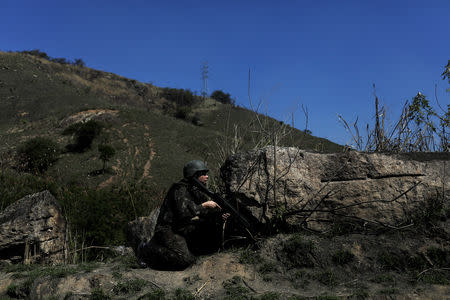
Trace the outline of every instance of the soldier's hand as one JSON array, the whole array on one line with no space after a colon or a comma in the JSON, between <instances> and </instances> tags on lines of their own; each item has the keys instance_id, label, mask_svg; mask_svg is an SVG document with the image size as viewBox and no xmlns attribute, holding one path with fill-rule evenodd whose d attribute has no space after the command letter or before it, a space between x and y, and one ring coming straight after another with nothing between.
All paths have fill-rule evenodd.
<instances>
[{"instance_id":1,"label":"soldier's hand","mask_svg":"<svg viewBox=\"0 0 450 300\"><path fill-rule=\"evenodd\" d=\"M221 209L221 207L215 202L211 200L203 203L202 202L202 206L205 208L214 209L218 208L216 209Z\"/></svg>"},{"instance_id":2,"label":"soldier's hand","mask_svg":"<svg viewBox=\"0 0 450 300\"><path fill-rule=\"evenodd\" d=\"M230 218L230 214L229 213L225 213L223 215L222 213L222 218L225 222L228 218L229 216Z\"/></svg>"}]
</instances>

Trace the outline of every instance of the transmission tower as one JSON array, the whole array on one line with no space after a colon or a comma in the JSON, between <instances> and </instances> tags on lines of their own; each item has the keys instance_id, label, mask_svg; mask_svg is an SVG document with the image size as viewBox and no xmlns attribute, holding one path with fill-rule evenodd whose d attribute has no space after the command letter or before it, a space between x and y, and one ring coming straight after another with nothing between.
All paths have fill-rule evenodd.
<instances>
[{"instance_id":1,"label":"transmission tower","mask_svg":"<svg viewBox=\"0 0 450 300\"><path fill-rule=\"evenodd\" d=\"M208 62L206 61L204 61L201 68L202 80L202 88L201 95L204 99L205 98L209 95L208 88Z\"/></svg>"}]
</instances>

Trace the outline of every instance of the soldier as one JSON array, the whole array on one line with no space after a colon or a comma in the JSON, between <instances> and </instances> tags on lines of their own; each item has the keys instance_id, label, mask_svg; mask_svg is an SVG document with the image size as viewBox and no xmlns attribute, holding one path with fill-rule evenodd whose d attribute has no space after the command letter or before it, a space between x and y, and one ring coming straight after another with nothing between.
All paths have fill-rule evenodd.
<instances>
[{"instance_id":1,"label":"soldier","mask_svg":"<svg viewBox=\"0 0 450 300\"><path fill-rule=\"evenodd\" d=\"M141 265L157 269L176 270L182 270L191 265L195 260L197 255L212 253L220 247L220 235L221 224L230 214L220 214L221 208L216 202L210 200L194 185L193 178L197 178L202 183L206 185L208 180L208 170L203 161L194 160L187 163L183 169L184 178L171 186L160 209L153 238L147 243L141 243L137 250L137 256Z\"/></svg>"}]
</instances>

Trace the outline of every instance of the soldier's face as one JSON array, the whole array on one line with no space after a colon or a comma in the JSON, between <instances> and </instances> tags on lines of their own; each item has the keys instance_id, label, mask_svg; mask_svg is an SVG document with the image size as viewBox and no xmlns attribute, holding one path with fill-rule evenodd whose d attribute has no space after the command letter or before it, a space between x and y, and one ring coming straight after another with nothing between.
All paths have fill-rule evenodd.
<instances>
[{"instance_id":1,"label":"soldier's face","mask_svg":"<svg viewBox=\"0 0 450 300\"><path fill-rule=\"evenodd\" d=\"M208 180L208 176L206 172L204 173L199 174L198 179L201 182L206 185Z\"/></svg>"}]
</instances>

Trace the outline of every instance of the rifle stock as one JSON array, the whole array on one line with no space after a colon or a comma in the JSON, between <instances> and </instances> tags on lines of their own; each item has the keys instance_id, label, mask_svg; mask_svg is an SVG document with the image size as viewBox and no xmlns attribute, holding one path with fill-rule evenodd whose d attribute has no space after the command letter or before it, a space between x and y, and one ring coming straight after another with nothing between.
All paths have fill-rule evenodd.
<instances>
[{"instance_id":1,"label":"rifle stock","mask_svg":"<svg viewBox=\"0 0 450 300\"><path fill-rule=\"evenodd\" d=\"M252 227L248 220L237 211L228 201L223 198L217 193L215 193L211 191L201 182L196 178L193 178L194 181L199 189L216 202L222 207L223 207L227 210L233 215L237 217L237 219L240 223L242 225L249 230L253 229L252 228Z\"/></svg>"}]
</instances>

